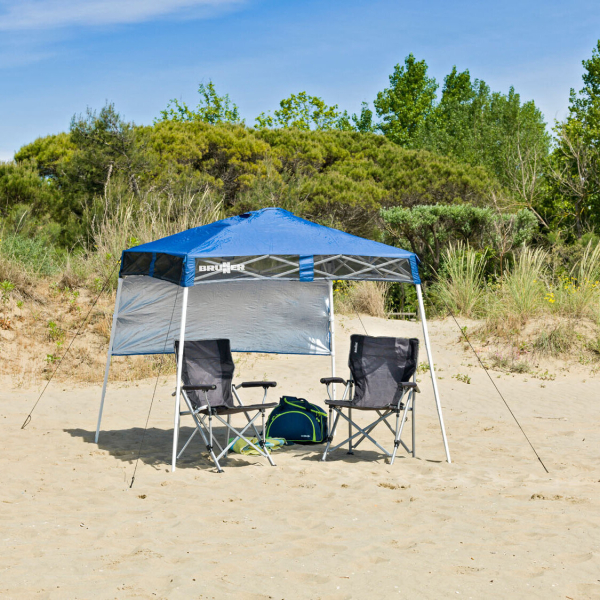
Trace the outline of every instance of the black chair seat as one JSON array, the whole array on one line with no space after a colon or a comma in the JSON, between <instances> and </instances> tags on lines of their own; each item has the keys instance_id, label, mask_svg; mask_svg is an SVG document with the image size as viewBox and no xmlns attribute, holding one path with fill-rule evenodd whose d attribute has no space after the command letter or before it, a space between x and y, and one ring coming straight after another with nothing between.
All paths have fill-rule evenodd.
<instances>
[{"instance_id":1,"label":"black chair seat","mask_svg":"<svg viewBox=\"0 0 600 600\"><path fill-rule=\"evenodd\" d=\"M253 411L259 411L265 409L269 409L278 406L278 403L266 403L264 404L260 404L241 406L227 407L229 406L218 406L213 408L213 412L222 415L229 415L246 412ZM199 412L203 414L208 414L208 410L206 409Z\"/></svg>"},{"instance_id":2,"label":"black chair seat","mask_svg":"<svg viewBox=\"0 0 600 600\"><path fill-rule=\"evenodd\" d=\"M332 400L325 400L325 404L329 406L340 408L345 408L368 411L379 410L397 410L398 406L395 404L388 404L380 406L367 406L355 405L352 401ZM404 404L400 403L399 409L401 410L404 408Z\"/></svg>"}]
</instances>

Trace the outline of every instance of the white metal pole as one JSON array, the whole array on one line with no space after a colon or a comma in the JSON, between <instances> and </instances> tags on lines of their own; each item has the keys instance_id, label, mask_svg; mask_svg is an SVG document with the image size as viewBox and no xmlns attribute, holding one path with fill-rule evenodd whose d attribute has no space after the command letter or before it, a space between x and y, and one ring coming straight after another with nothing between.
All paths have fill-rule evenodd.
<instances>
[{"instance_id":1,"label":"white metal pole","mask_svg":"<svg viewBox=\"0 0 600 600\"><path fill-rule=\"evenodd\" d=\"M103 385L96 432L95 439L95 443L98 443L100 429L107 386L109 371L111 360L114 338L115 333L120 301L123 279L119 277L114 310L108 349Z\"/></svg>"},{"instance_id":2,"label":"white metal pole","mask_svg":"<svg viewBox=\"0 0 600 600\"><path fill-rule=\"evenodd\" d=\"M183 360L183 351L184 347L188 297L189 288L184 286L183 293L181 319L179 338L179 354L177 360L176 402L175 404L174 427L173 452L172 455L172 473L176 468L176 464L178 440L180 417L181 389L181 380Z\"/></svg>"},{"instance_id":3,"label":"white metal pole","mask_svg":"<svg viewBox=\"0 0 600 600\"><path fill-rule=\"evenodd\" d=\"M416 288L423 331L426 349L429 365L435 400L441 429L445 451L448 463L451 463L451 459L447 440L438 389L437 382L429 337L425 312L422 293L420 284L416 284Z\"/></svg>"},{"instance_id":4,"label":"white metal pole","mask_svg":"<svg viewBox=\"0 0 600 600\"><path fill-rule=\"evenodd\" d=\"M333 281L329 281L329 303L330 307L329 312L330 342L331 366L331 376L336 377L335 356L335 316L334 311L333 288ZM336 400L336 384L332 382L332 398ZM331 436L335 438L336 431L336 427L331 428ZM331 422L328 427L332 427Z\"/></svg>"},{"instance_id":5,"label":"white metal pole","mask_svg":"<svg viewBox=\"0 0 600 600\"><path fill-rule=\"evenodd\" d=\"M333 297L333 282L329 280L329 302L330 306L329 313L330 341L331 367L331 376L336 377L335 358L335 321ZM336 384L333 382L332 387L333 398L336 399Z\"/></svg>"}]
</instances>

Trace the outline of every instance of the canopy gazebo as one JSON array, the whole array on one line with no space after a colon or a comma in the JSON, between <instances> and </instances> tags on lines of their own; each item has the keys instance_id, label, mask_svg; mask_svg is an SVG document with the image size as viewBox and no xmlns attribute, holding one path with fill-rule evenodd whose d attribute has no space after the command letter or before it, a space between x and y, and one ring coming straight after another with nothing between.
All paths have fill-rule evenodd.
<instances>
[{"instance_id":1,"label":"canopy gazebo","mask_svg":"<svg viewBox=\"0 0 600 600\"><path fill-rule=\"evenodd\" d=\"M266 208L215 222L125 250L122 256L96 434L98 441L110 366L112 356L174 353L174 342L179 339L181 351L185 339L229 338L232 351L331 356L331 377L335 375L335 329L333 299L333 280L365 280L415 284L433 390L447 461L451 460L447 441L427 326L418 267L419 258L413 253L304 220L280 208ZM172 469L175 470L180 418L182 360L178 360Z\"/></svg>"}]
</instances>

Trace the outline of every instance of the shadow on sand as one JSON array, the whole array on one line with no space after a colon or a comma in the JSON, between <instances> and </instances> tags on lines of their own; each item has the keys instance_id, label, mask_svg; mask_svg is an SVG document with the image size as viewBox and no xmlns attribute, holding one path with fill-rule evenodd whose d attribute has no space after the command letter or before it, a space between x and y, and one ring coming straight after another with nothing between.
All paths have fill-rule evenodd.
<instances>
[{"instance_id":1,"label":"shadow on sand","mask_svg":"<svg viewBox=\"0 0 600 600\"><path fill-rule=\"evenodd\" d=\"M134 462L140 453L140 461L157 469L170 470L173 438L173 430L148 428L140 451L140 444L144 430L138 427L128 429L101 431L98 446L94 443L95 432L82 429L65 429L64 431L73 437L78 438L93 447L106 452L111 456L130 464ZM198 433L177 462L177 468L207 470L217 471ZM374 463L381 462L385 457L380 451L366 449L361 449L350 455L345 448L341 448L328 456L327 462L341 462L350 463L369 462ZM274 454L275 463L280 452L290 453L299 460L320 463L324 449L324 445L292 445ZM236 468L254 464L268 466L268 462L261 457L239 455L230 453L229 458L220 460L223 468ZM180 427L180 449L194 431L193 427ZM225 427L214 427L214 433L221 444L225 441ZM398 454L396 461L408 458L402 454Z\"/></svg>"},{"instance_id":2,"label":"shadow on sand","mask_svg":"<svg viewBox=\"0 0 600 600\"><path fill-rule=\"evenodd\" d=\"M64 431L73 437L82 439L86 443L93 447L106 452L111 456L128 463L134 463L140 453L140 461L157 469L163 469L170 470L171 462L173 438L173 430L167 430L155 428L148 428L140 451L140 444L144 432L143 428L135 427L129 429L101 431L98 444L94 442L95 432L82 429L65 429ZM177 468L187 468L216 471L214 464L210 459L205 446L198 433L177 462ZM228 459L221 459L221 465L225 468L230 468L265 463L268 467L268 462L260 457L230 454ZM194 431L193 427L180 427L180 449ZM214 427L214 434L222 445L225 438L225 427L220 428Z\"/></svg>"}]
</instances>

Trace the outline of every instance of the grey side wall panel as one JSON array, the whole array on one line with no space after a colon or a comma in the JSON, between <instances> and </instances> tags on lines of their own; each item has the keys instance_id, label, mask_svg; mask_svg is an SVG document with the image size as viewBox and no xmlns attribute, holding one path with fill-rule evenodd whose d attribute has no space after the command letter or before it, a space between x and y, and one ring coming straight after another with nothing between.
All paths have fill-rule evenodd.
<instances>
[{"instance_id":1,"label":"grey side wall panel","mask_svg":"<svg viewBox=\"0 0 600 600\"><path fill-rule=\"evenodd\" d=\"M329 291L327 282L310 282L262 280L198 284L189 290L186 340L230 338L232 351L296 354L329 355ZM124 355L172 353L176 337L178 337L183 289L177 285L145 276L124 277L112 354ZM177 303L173 312L176 295Z\"/></svg>"}]
</instances>

